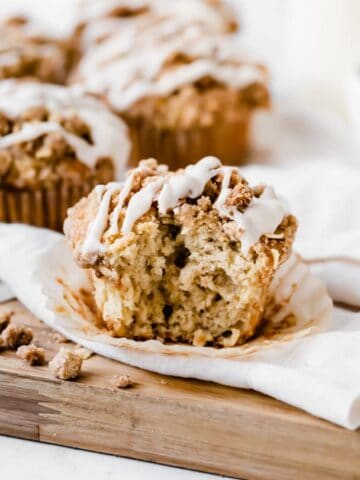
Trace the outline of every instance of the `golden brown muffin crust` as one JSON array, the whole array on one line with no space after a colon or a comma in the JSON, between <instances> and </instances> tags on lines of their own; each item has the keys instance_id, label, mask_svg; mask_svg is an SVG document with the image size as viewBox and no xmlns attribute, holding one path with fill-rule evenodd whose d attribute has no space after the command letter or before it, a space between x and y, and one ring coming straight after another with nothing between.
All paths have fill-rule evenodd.
<instances>
[{"instance_id":1,"label":"golden brown muffin crust","mask_svg":"<svg viewBox=\"0 0 360 480\"><path fill-rule=\"evenodd\" d=\"M241 344L254 334L261 321L266 304L268 287L277 269L289 256L297 226L296 219L291 215L286 215L273 233L263 235L249 250L246 255L242 250L242 232L234 221L220 217L214 205L219 196L224 174L219 173L206 183L204 190L198 198L184 198L174 210L161 214L154 205L136 221L130 233L112 235L106 225L102 240L103 246L96 257L84 253L83 246L89 228L98 210L100 197L98 191L94 191L70 210L65 226L65 233L73 249L76 260L83 267L92 269L96 302L103 316L104 325L113 335L141 340L156 338L166 341L225 347ZM230 193L227 200L241 212L247 209L252 199L260 197L264 187L251 187L237 169L232 170L230 182ZM165 174L153 159L142 163L141 168L134 176L131 190L119 215L120 226L131 198L146 185ZM117 197L115 193L109 207L109 217L116 207Z\"/></svg>"}]
</instances>

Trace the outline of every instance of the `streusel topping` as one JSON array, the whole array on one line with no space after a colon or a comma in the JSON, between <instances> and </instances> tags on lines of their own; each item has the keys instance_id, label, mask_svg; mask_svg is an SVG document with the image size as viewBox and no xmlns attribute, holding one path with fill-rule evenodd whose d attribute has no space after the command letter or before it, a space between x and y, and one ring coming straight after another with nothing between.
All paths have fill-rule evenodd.
<instances>
[{"instance_id":1,"label":"streusel topping","mask_svg":"<svg viewBox=\"0 0 360 480\"><path fill-rule=\"evenodd\" d=\"M125 124L108 110L101 102L72 88L37 83L12 80L0 81L0 184L18 188L29 187L53 182L61 178L68 178L79 184L89 176L96 172L103 181L108 181L114 177L112 173L109 178L101 174L102 169L113 172L120 177L124 170L130 154L130 142Z\"/></svg>"},{"instance_id":2,"label":"streusel topping","mask_svg":"<svg viewBox=\"0 0 360 480\"><path fill-rule=\"evenodd\" d=\"M241 241L243 254L246 255L252 246L265 234L273 234L286 217L287 213L286 207L277 197L271 187L263 186L252 189L235 168L222 165L219 159L212 157L205 157L196 164L175 172L169 172L166 165L158 165L155 160L142 161L139 166L131 172L124 183L111 183L106 186L100 185L94 189L93 198L96 204L94 217L89 224L82 243L82 257L92 264L104 250L107 238L130 234L137 221L154 207L160 217L171 214L181 216L185 223L188 209L195 203L208 214L211 210L221 219L228 234L237 236Z\"/></svg>"},{"instance_id":3,"label":"streusel topping","mask_svg":"<svg viewBox=\"0 0 360 480\"><path fill-rule=\"evenodd\" d=\"M0 79L11 78L32 78L46 82L63 84L64 83L75 58L75 49L72 45L70 40L55 38L49 32L45 32L29 18L23 15L10 14L6 15L6 12L0 11L0 33L1 37L0 60Z\"/></svg>"},{"instance_id":4,"label":"streusel topping","mask_svg":"<svg viewBox=\"0 0 360 480\"><path fill-rule=\"evenodd\" d=\"M104 0L100 2L96 0L84 0L79 3L78 15L80 25L85 26L82 36L82 46L85 50L97 44L113 35L127 24L129 20L140 19L147 24L161 18L166 18L179 25L199 24L205 25L208 30L215 33L226 33L235 31L237 27L236 16L232 8L221 0L184 0L180 2L165 0Z\"/></svg>"},{"instance_id":5,"label":"streusel topping","mask_svg":"<svg viewBox=\"0 0 360 480\"><path fill-rule=\"evenodd\" d=\"M146 15L126 20L119 30L92 48L81 60L74 81L83 84L88 91L103 95L116 110L124 112L141 100L150 97L164 98L187 85L192 85L203 79L210 78L220 84L239 90L254 84L267 84L267 73L263 67L255 64L239 53L239 44L231 36L215 33L200 23L184 25L166 17L155 17L150 20Z\"/></svg>"}]
</instances>

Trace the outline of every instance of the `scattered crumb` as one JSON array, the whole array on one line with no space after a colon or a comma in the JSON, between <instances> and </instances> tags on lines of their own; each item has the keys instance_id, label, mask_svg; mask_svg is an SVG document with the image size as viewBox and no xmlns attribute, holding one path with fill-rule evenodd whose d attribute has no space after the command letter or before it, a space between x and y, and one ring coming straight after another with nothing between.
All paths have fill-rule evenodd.
<instances>
[{"instance_id":1,"label":"scattered crumb","mask_svg":"<svg viewBox=\"0 0 360 480\"><path fill-rule=\"evenodd\" d=\"M164 385L166 385L170 383L166 380L164 379L161 379L160 383Z\"/></svg>"},{"instance_id":2,"label":"scattered crumb","mask_svg":"<svg viewBox=\"0 0 360 480\"><path fill-rule=\"evenodd\" d=\"M58 343L68 343L71 341L69 340L61 334L58 332L54 332L52 336L55 342Z\"/></svg>"},{"instance_id":3,"label":"scattered crumb","mask_svg":"<svg viewBox=\"0 0 360 480\"><path fill-rule=\"evenodd\" d=\"M43 365L45 362L45 353L44 349L33 344L29 345L24 345L18 348L16 354L20 358L25 361L34 366L37 365Z\"/></svg>"},{"instance_id":4,"label":"scattered crumb","mask_svg":"<svg viewBox=\"0 0 360 480\"><path fill-rule=\"evenodd\" d=\"M79 345L74 349L74 353L75 353L81 357L83 361L89 359L93 354L94 356L94 352L86 348Z\"/></svg>"},{"instance_id":5,"label":"scattered crumb","mask_svg":"<svg viewBox=\"0 0 360 480\"><path fill-rule=\"evenodd\" d=\"M23 345L27 345L32 342L33 337L33 333L31 329L27 327L13 325L9 324L2 333L2 337L5 343L5 346L12 349L16 349Z\"/></svg>"},{"instance_id":6,"label":"scattered crumb","mask_svg":"<svg viewBox=\"0 0 360 480\"><path fill-rule=\"evenodd\" d=\"M6 312L0 314L0 333L8 326L14 313L15 312Z\"/></svg>"},{"instance_id":7,"label":"scattered crumb","mask_svg":"<svg viewBox=\"0 0 360 480\"><path fill-rule=\"evenodd\" d=\"M80 374L82 365L82 358L75 353L65 349L61 348L60 350L49 364L50 370L54 373L55 377L64 380L68 380L77 378Z\"/></svg>"},{"instance_id":8,"label":"scattered crumb","mask_svg":"<svg viewBox=\"0 0 360 480\"><path fill-rule=\"evenodd\" d=\"M114 383L117 388L129 388L133 386L134 385L132 381L128 375L115 375L114 378Z\"/></svg>"}]
</instances>

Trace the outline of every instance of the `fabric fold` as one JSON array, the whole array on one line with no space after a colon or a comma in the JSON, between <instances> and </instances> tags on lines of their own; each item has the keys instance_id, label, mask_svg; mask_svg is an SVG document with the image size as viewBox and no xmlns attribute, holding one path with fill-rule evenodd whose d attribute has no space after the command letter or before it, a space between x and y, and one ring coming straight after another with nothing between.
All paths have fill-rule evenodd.
<instances>
[{"instance_id":1,"label":"fabric fold","mask_svg":"<svg viewBox=\"0 0 360 480\"><path fill-rule=\"evenodd\" d=\"M59 285L54 282L46 281L52 276L46 275L42 278L38 273L39 266L47 262L47 268L54 275L57 267L73 285L84 280L85 271L73 269L66 258L65 249L57 255L65 262L63 266L51 251L64 246L63 236L46 230L20 225L0 225L0 275L13 290L15 295L38 317L73 340L104 356L158 373L205 380L240 388L250 388L271 396L349 429L355 429L360 426L360 379L358 375L360 360L360 314L337 309L326 331L278 343L241 358L232 357L222 358L174 353L170 355L153 351L144 351L124 345L119 348L118 339L104 340L100 334L91 335L82 328L81 318L60 317L48 307L50 295L57 299Z\"/></svg>"}]
</instances>

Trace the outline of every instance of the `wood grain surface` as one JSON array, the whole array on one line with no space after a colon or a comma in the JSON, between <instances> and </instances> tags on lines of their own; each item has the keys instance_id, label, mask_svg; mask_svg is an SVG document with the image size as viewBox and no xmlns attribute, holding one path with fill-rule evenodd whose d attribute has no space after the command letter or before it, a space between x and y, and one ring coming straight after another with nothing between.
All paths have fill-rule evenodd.
<instances>
[{"instance_id":1,"label":"wood grain surface","mask_svg":"<svg viewBox=\"0 0 360 480\"><path fill-rule=\"evenodd\" d=\"M290 479L360 479L360 432L351 432L316 418L273 399L256 393L193 380L178 379L154 374L94 355L84 362L83 373L79 381L65 382L53 378L47 366L31 367L19 360L12 351L4 351L0 356L0 433L18 437L173 465L247 479L275 480ZM16 312L14 323L30 326L35 333L35 341L46 349L47 361L52 358L61 345L55 342L51 330L32 316L17 301L1 305L0 312L11 309ZM135 384L133 388L120 390L113 387L113 377L117 374L128 374ZM69 342L66 347L73 348Z\"/></svg>"}]
</instances>

